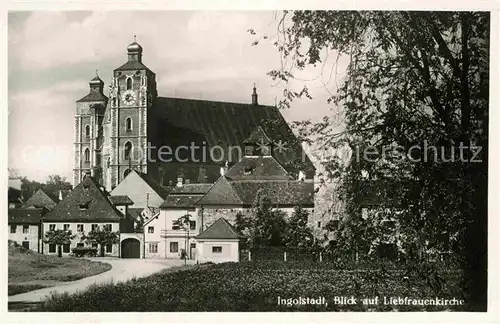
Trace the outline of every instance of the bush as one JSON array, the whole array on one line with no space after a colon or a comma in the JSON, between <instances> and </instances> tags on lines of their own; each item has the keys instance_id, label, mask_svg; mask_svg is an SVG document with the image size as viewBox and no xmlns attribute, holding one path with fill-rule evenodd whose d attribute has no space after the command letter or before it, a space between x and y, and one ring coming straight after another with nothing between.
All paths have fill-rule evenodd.
<instances>
[{"instance_id":1,"label":"bush","mask_svg":"<svg viewBox=\"0 0 500 324\"><path fill-rule=\"evenodd\" d=\"M97 256L97 249L95 248L82 247L72 248L72 255L76 257L82 257L86 256L89 257L93 257Z\"/></svg>"}]
</instances>

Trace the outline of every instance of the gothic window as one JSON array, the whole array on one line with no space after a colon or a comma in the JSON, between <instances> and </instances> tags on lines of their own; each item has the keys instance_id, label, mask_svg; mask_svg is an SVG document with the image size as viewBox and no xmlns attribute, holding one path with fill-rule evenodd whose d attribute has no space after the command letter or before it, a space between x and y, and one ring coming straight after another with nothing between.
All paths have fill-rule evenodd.
<instances>
[{"instance_id":1,"label":"gothic window","mask_svg":"<svg viewBox=\"0 0 500 324\"><path fill-rule=\"evenodd\" d=\"M131 90L132 88L133 81L131 77L129 77L128 79L127 77L126 86L127 90Z\"/></svg>"},{"instance_id":2,"label":"gothic window","mask_svg":"<svg viewBox=\"0 0 500 324\"><path fill-rule=\"evenodd\" d=\"M132 132L132 120L130 117L126 119L126 131L130 132L131 130Z\"/></svg>"},{"instance_id":3,"label":"gothic window","mask_svg":"<svg viewBox=\"0 0 500 324\"><path fill-rule=\"evenodd\" d=\"M129 160L130 159L130 155L132 148L132 144L131 142L127 142L124 147L124 158L125 160Z\"/></svg>"},{"instance_id":4,"label":"gothic window","mask_svg":"<svg viewBox=\"0 0 500 324\"><path fill-rule=\"evenodd\" d=\"M91 126L87 125L85 127L85 135L86 137L90 137L90 127Z\"/></svg>"},{"instance_id":5,"label":"gothic window","mask_svg":"<svg viewBox=\"0 0 500 324\"><path fill-rule=\"evenodd\" d=\"M90 151L87 147L84 152L84 156L85 162L89 162L90 160Z\"/></svg>"},{"instance_id":6,"label":"gothic window","mask_svg":"<svg viewBox=\"0 0 500 324\"><path fill-rule=\"evenodd\" d=\"M116 97L113 97L112 100L112 106L115 107L116 107L117 101Z\"/></svg>"}]
</instances>

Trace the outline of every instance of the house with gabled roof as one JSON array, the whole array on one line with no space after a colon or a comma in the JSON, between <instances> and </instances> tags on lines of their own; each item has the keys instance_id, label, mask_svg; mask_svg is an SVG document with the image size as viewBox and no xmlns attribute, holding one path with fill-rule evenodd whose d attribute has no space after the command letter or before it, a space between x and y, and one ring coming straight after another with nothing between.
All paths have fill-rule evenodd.
<instances>
[{"instance_id":1,"label":"house with gabled roof","mask_svg":"<svg viewBox=\"0 0 500 324\"><path fill-rule=\"evenodd\" d=\"M245 243L246 237L237 231L235 227L228 222L225 218L221 217L204 231L195 237L197 244L197 248L196 261L200 263L207 262L238 262L240 259L240 253Z\"/></svg>"},{"instance_id":2,"label":"house with gabled roof","mask_svg":"<svg viewBox=\"0 0 500 324\"><path fill-rule=\"evenodd\" d=\"M45 216L42 223L42 233L46 233L47 231L59 229L64 230L70 230L77 236L68 244L64 244L62 251L64 256L70 254L72 249L76 247L83 247L87 244L81 240L82 235L98 228L102 229L106 228L114 232L120 232L120 244L108 244L105 248L105 253L107 256L136 257L141 257L142 253L140 247L143 245L140 238L132 238L130 242L124 233L134 233L134 220L129 217L126 211L126 207L132 202L129 197L124 196L112 197L106 191L95 179L88 174L84 179ZM56 254L56 246L52 244L44 244L43 252L47 254Z\"/></svg>"},{"instance_id":3,"label":"house with gabled roof","mask_svg":"<svg viewBox=\"0 0 500 324\"><path fill-rule=\"evenodd\" d=\"M262 194L270 199L273 206L291 215L295 206L301 206L312 214L314 206L314 182L310 179L304 179L294 178L270 153L270 149L254 148L245 150L245 156L237 163L227 170L222 166L220 170L222 176L213 184L192 184L184 185L180 183L171 191L160 207L160 214L144 226L146 245L151 244L153 253L145 255L170 258L178 258L184 249L189 259L195 259L200 250L198 238L204 238L203 233L220 219L234 224L238 213L249 213L258 195ZM178 226L176 222L180 217L189 217L189 228ZM265 135L262 130L258 129L249 144L261 135Z\"/></svg>"},{"instance_id":4,"label":"house with gabled roof","mask_svg":"<svg viewBox=\"0 0 500 324\"><path fill-rule=\"evenodd\" d=\"M111 192L111 196L128 196L134 204L129 205L128 211L131 217L138 221L141 219L145 221L159 210L159 206L163 203L168 193L168 189L161 186L158 182L148 175L133 169Z\"/></svg>"},{"instance_id":5,"label":"house with gabled roof","mask_svg":"<svg viewBox=\"0 0 500 324\"><path fill-rule=\"evenodd\" d=\"M43 218L49 210L45 208L17 208L15 209L9 209L8 214L8 239L17 243L27 249L37 252L42 253L42 228L41 226Z\"/></svg>"},{"instance_id":6,"label":"house with gabled roof","mask_svg":"<svg viewBox=\"0 0 500 324\"><path fill-rule=\"evenodd\" d=\"M237 213L245 213L249 212L259 193L270 199L272 205L276 208L282 210L290 215L296 206L300 206L309 211L311 215L314 211L314 201L315 187L312 179L296 178L291 174L264 148L260 153L253 149L247 149L243 158L222 175L200 200L196 204L200 211L199 218L202 231L212 224L218 219L222 217L234 224Z\"/></svg>"},{"instance_id":7,"label":"house with gabled roof","mask_svg":"<svg viewBox=\"0 0 500 324\"><path fill-rule=\"evenodd\" d=\"M38 189L22 206L22 208L46 208L50 210L57 204L54 200L41 189Z\"/></svg>"},{"instance_id":8,"label":"house with gabled roof","mask_svg":"<svg viewBox=\"0 0 500 324\"><path fill-rule=\"evenodd\" d=\"M180 184L172 189L167 197L161 205L158 213L144 224L145 253L146 257L175 258L180 258L184 250L189 259L195 259L197 250L194 237L200 233L201 225L198 220L199 211L196 206L196 202L203 197L213 184L201 184ZM185 224L179 223L179 220L183 217L187 218Z\"/></svg>"}]
</instances>

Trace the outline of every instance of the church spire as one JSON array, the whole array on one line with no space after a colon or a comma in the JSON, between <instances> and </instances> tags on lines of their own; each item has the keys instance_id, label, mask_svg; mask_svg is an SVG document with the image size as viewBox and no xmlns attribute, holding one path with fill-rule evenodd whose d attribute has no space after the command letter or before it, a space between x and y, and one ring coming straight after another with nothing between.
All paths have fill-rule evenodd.
<instances>
[{"instance_id":1,"label":"church spire","mask_svg":"<svg viewBox=\"0 0 500 324\"><path fill-rule=\"evenodd\" d=\"M252 104L254 105L258 105L258 95L256 91L256 87L255 82L253 86L252 100Z\"/></svg>"},{"instance_id":2,"label":"church spire","mask_svg":"<svg viewBox=\"0 0 500 324\"><path fill-rule=\"evenodd\" d=\"M143 49L141 45L139 45L136 41L136 35L134 35L134 40L127 48L128 56L128 60L131 61L135 61L142 62L142 53Z\"/></svg>"},{"instance_id":3,"label":"church spire","mask_svg":"<svg viewBox=\"0 0 500 324\"><path fill-rule=\"evenodd\" d=\"M102 94L103 92L104 82L99 78L98 74L98 70L96 70L96 76L91 80L90 80L89 84L91 92L97 92Z\"/></svg>"}]
</instances>

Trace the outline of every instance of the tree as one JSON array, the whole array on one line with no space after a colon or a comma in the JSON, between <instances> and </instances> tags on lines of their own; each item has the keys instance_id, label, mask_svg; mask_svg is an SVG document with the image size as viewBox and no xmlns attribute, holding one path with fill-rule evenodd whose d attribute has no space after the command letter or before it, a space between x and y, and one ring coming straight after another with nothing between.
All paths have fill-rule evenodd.
<instances>
[{"instance_id":1,"label":"tree","mask_svg":"<svg viewBox=\"0 0 500 324\"><path fill-rule=\"evenodd\" d=\"M52 197L58 197L59 195L59 191L62 190L68 190L72 189L72 185L68 182L66 178L59 175L49 175L46 182L42 187L42 188L46 193Z\"/></svg>"},{"instance_id":2,"label":"tree","mask_svg":"<svg viewBox=\"0 0 500 324\"><path fill-rule=\"evenodd\" d=\"M285 11L278 22L278 37L274 43L282 58L283 66L268 73L272 78L288 84L296 72L310 66L323 63L328 57L347 58L346 76L327 101L336 106L344 127L340 132L334 116L326 116L320 123L300 122L296 124L300 133L313 137L318 146L336 150L347 148L353 153L350 159L344 160L334 157L324 162L325 177L338 179L341 184L340 190L345 207L345 216L342 221L344 246L354 247L364 233L366 225L360 213L369 196L375 196L378 204L389 205L398 210L397 218L406 248L415 247L420 251L432 248L442 249L446 244L442 239L443 232L453 239L454 252L462 262L466 280L465 289L471 310L485 310L487 285L487 189L489 77L489 34L490 16L489 12L303 11ZM311 97L306 86L301 91L295 91L286 86L279 106L288 107L296 98ZM358 158L368 147L379 153L378 159ZM384 148L398 148L390 154L380 158ZM424 147L435 148L430 157L423 154ZM416 145L420 150L409 151Z\"/></svg>"},{"instance_id":3,"label":"tree","mask_svg":"<svg viewBox=\"0 0 500 324\"><path fill-rule=\"evenodd\" d=\"M25 177L21 177L21 188L23 196L27 199L31 197L35 192L41 189L53 199L58 200L60 190L68 190L72 189L72 185L65 178L58 175L49 175L45 183L41 183L36 181L32 181Z\"/></svg>"},{"instance_id":4,"label":"tree","mask_svg":"<svg viewBox=\"0 0 500 324\"><path fill-rule=\"evenodd\" d=\"M72 239L76 238L75 237L71 230L67 231L66 231L58 229L56 230L51 230L46 232L45 235L44 243L50 244L54 244L57 246L58 250L58 257L62 257L62 245L66 244L70 244Z\"/></svg>"},{"instance_id":5,"label":"tree","mask_svg":"<svg viewBox=\"0 0 500 324\"><path fill-rule=\"evenodd\" d=\"M186 232L185 246L184 253L182 253L181 258L185 260L185 263L187 263L187 256L189 245L188 246L189 238L189 231L191 227L192 221L192 216L189 214L185 214L185 215L180 217L175 221L175 225L177 225Z\"/></svg>"},{"instance_id":6,"label":"tree","mask_svg":"<svg viewBox=\"0 0 500 324\"><path fill-rule=\"evenodd\" d=\"M296 206L293 213L288 221L286 228L285 238L284 238L287 247L299 248L304 249L312 249L315 244L314 236L312 230L308 224L308 220L309 214L306 210L299 206Z\"/></svg>"},{"instance_id":7,"label":"tree","mask_svg":"<svg viewBox=\"0 0 500 324\"><path fill-rule=\"evenodd\" d=\"M284 212L280 210L272 208L269 198L258 191L252 210L252 216L251 226L249 230L250 236L250 242L252 246L260 247L279 246L283 246L284 242L284 237L287 225Z\"/></svg>"},{"instance_id":8,"label":"tree","mask_svg":"<svg viewBox=\"0 0 500 324\"><path fill-rule=\"evenodd\" d=\"M241 233L248 233L249 229L250 228L252 224L252 220L251 216L247 213L245 214L241 212L238 212L235 216L235 229Z\"/></svg>"},{"instance_id":9,"label":"tree","mask_svg":"<svg viewBox=\"0 0 500 324\"><path fill-rule=\"evenodd\" d=\"M84 233L80 239L88 244L97 244L100 249L100 256L103 257L105 256L105 245L110 244L115 244L119 243L119 232L112 232L108 227L101 230L98 226L96 229L91 231L87 234Z\"/></svg>"}]
</instances>

